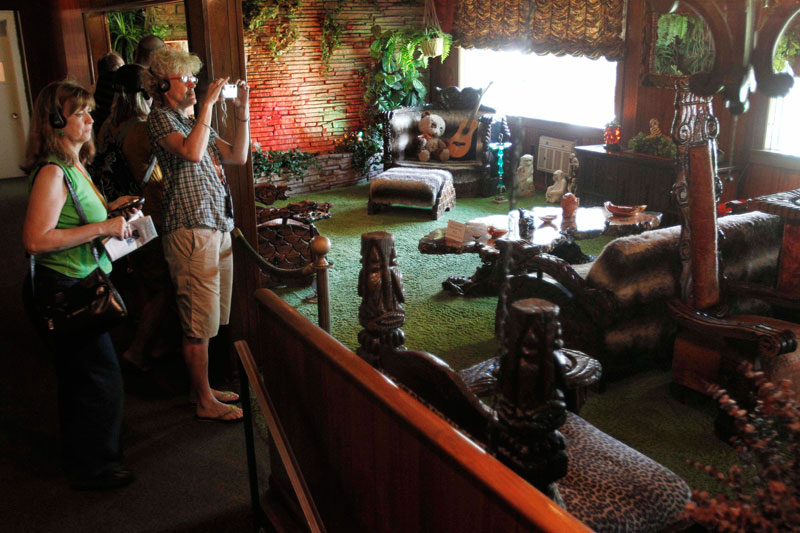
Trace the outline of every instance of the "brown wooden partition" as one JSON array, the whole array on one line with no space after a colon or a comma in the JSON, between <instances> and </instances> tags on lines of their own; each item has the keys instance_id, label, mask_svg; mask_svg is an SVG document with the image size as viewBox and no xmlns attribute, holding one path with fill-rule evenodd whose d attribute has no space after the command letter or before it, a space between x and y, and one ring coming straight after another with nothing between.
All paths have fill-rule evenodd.
<instances>
[{"instance_id":1,"label":"brown wooden partition","mask_svg":"<svg viewBox=\"0 0 800 533\"><path fill-rule=\"evenodd\" d=\"M415 531L457 532L490 531L507 533L527 531L577 532L590 530L454 428L299 313L267 288L255 291L259 305L259 323L265 351L255 355L278 414L328 531L410 532ZM282 484L280 462L272 460L273 483Z\"/></svg>"}]
</instances>

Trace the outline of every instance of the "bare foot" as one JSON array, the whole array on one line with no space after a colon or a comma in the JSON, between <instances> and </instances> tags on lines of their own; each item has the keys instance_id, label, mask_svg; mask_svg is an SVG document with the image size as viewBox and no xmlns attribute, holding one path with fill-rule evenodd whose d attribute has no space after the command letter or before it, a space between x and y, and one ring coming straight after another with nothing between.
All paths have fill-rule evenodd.
<instances>
[{"instance_id":1,"label":"bare foot","mask_svg":"<svg viewBox=\"0 0 800 533\"><path fill-rule=\"evenodd\" d=\"M234 403L239 401L239 395L234 392L230 391L221 391L213 389L211 391L215 398L217 400L222 403ZM193 392L190 396L190 402L192 405L196 405L197 401L196 397Z\"/></svg>"},{"instance_id":2,"label":"bare foot","mask_svg":"<svg viewBox=\"0 0 800 533\"><path fill-rule=\"evenodd\" d=\"M214 404L206 408L198 407L195 417L199 420L205 421L234 422L242 420L243 416L243 411L237 406L215 402Z\"/></svg>"}]
</instances>

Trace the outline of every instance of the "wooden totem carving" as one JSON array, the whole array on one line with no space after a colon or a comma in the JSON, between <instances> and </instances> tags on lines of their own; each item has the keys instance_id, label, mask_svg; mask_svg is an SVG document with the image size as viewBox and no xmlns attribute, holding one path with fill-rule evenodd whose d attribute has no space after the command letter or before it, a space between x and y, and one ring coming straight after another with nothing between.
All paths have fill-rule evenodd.
<instances>
[{"instance_id":1,"label":"wooden totem carving","mask_svg":"<svg viewBox=\"0 0 800 533\"><path fill-rule=\"evenodd\" d=\"M681 300L700 309L706 309L719 303L718 232L716 218L716 204L722 190L722 184L717 174L717 137L720 123L713 114L711 97L699 96L690 92L684 83L677 87L675 99L675 115L672 126L672 137L677 146L676 179L673 192L682 215L679 251L683 267L681 278Z\"/></svg>"},{"instance_id":2,"label":"wooden totem carving","mask_svg":"<svg viewBox=\"0 0 800 533\"><path fill-rule=\"evenodd\" d=\"M398 268L393 234L381 231L362 234L361 243L361 267L358 284L358 295L362 298L358 315L360 324L364 329L359 332L358 337L360 347L357 351L358 355L374 366L380 368L380 359L379 354L382 349L391 349L402 348L404 341L404 333L401 328L405 320L405 314L401 304L405 301L401 274Z\"/></svg>"},{"instance_id":3,"label":"wooden totem carving","mask_svg":"<svg viewBox=\"0 0 800 533\"><path fill-rule=\"evenodd\" d=\"M557 306L542 299L525 299L512 304L504 341L505 350L501 357L497 388L500 397L496 413L497 417L490 434L490 449L504 463L559 504L563 505L555 482L566 474L568 461L564 436L557 430L566 422L566 407L562 391L565 387L564 368L566 361L561 351L560 327Z\"/></svg>"}]
</instances>

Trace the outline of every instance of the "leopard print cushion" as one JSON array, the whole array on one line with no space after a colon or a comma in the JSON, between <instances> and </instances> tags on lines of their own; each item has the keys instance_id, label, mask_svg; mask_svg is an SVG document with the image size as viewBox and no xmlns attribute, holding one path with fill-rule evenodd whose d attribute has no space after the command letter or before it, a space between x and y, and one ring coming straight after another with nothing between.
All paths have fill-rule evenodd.
<instances>
[{"instance_id":1,"label":"leopard print cushion","mask_svg":"<svg viewBox=\"0 0 800 533\"><path fill-rule=\"evenodd\" d=\"M597 532L652 532L685 527L684 508L690 500L690 488L682 479L661 465L599 430L573 413L567 413L567 420L560 430L567 440L569 463L567 475L557 482L560 493L569 512Z\"/></svg>"}]
</instances>

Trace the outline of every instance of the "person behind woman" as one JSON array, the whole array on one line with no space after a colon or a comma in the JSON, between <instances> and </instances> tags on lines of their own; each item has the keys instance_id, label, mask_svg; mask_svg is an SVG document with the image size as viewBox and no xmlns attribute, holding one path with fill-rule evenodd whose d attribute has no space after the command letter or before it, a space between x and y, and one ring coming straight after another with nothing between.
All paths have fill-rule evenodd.
<instances>
[{"instance_id":1,"label":"person behind woman","mask_svg":"<svg viewBox=\"0 0 800 533\"><path fill-rule=\"evenodd\" d=\"M147 132L164 174L165 189L164 212L164 250L176 291L183 333L183 353L190 373L192 394L197 403L196 414L198 419L229 422L242 420L242 409L222 403L239 399L235 393L211 389L208 378L208 350L210 338L216 336L220 325L229 322L233 267L230 231L234 228L232 200L222 164L245 164L249 149L249 88L244 80L237 82L238 90L233 116L240 122L233 144L221 139L210 125L213 109L228 78L220 78L210 82L203 102L199 107L195 118L189 117L196 102L195 88L202 63L196 55L178 50L161 50L153 53L146 81L147 90L154 98L154 106L148 118Z\"/></svg>"},{"instance_id":2,"label":"person behind woman","mask_svg":"<svg viewBox=\"0 0 800 533\"><path fill-rule=\"evenodd\" d=\"M101 129L98 139L99 150L96 160L104 158L102 152L113 143L119 143L123 158L122 164L129 171L124 176L117 171L116 182L126 178L131 183L118 183L120 189L141 191L145 201L142 210L146 215L150 215L158 233L162 234L162 219L163 179L159 165L151 166L153 151L146 134L146 121L152 100L143 85L142 73L145 69L141 65L129 64L117 69L114 82L115 95L110 115ZM160 239L155 239L129 256L141 309L138 315L138 327L130 346L121 356L139 370L145 371L150 368L151 358L156 359L170 350L169 342L174 337L177 345L179 327L175 313L170 307L174 294ZM109 169L98 168L92 177L96 179Z\"/></svg>"},{"instance_id":3,"label":"person behind woman","mask_svg":"<svg viewBox=\"0 0 800 533\"><path fill-rule=\"evenodd\" d=\"M27 252L35 257L35 277L27 281L27 309L35 309L30 300L32 295L40 302L52 301L53 296L83 279L99 267L108 274L113 267L104 251L96 261L91 249L93 240L109 236L124 238L132 236L130 226L122 216L109 219L107 211L131 201L134 197L122 197L108 207L89 177L85 165L93 155L91 107L94 99L86 89L69 80L48 84L38 96L34 107L23 169L30 175L30 194L23 230L23 243ZM57 334L44 338L52 349L57 377L61 441L65 468L74 489L105 489L124 485L133 481L133 474L121 465L120 433L123 403L123 392L119 366L108 333L100 330L79 335ZM64 180L70 181L88 221L83 226Z\"/></svg>"},{"instance_id":4,"label":"person behind woman","mask_svg":"<svg viewBox=\"0 0 800 533\"><path fill-rule=\"evenodd\" d=\"M125 64L124 60L118 53L111 51L99 59L97 63L98 75L94 93L95 108L91 113L95 121L93 128L96 137L100 128L109 115L114 95L112 83L115 73L115 71Z\"/></svg>"}]
</instances>

